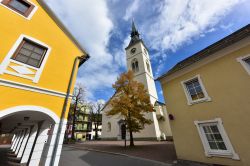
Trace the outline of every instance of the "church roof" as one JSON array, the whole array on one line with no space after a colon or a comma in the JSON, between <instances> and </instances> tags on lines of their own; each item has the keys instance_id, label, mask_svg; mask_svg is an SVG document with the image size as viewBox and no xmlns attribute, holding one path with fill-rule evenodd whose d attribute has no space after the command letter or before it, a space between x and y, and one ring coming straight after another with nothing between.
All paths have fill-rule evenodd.
<instances>
[{"instance_id":1,"label":"church roof","mask_svg":"<svg viewBox=\"0 0 250 166\"><path fill-rule=\"evenodd\" d=\"M111 97L105 104L102 108L101 111L102 112L110 102L115 96L117 93L117 91L115 91L115 92Z\"/></svg>"},{"instance_id":2,"label":"church roof","mask_svg":"<svg viewBox=\"0 0 250 166\"><path fill-rule=\"evenodd\" d=\"M178 63L172 68L164 74L156 79L157 80L161 80L161 79L170 75L191 65L199 61L204 59L209 56L231 45L245 38L250 36L250 24L249 24L244 27L226 37L211 45L202 50L187 58L183 60Z\"/></svg>"}]
</instances>

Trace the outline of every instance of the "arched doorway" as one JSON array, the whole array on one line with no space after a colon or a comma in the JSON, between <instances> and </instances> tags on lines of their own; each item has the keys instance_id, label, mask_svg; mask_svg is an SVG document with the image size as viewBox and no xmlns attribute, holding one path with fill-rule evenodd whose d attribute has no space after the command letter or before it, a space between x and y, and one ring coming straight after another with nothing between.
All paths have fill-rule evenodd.
<instances>
[{"instance_id":1,"label":"arched doorway","mask_svg":"<svg viewBox=\"0 0 250 166\"><path fill-rule=\"evenodd\" d=\"M52 140L51 142L53 136L57 135L53 132L57 131L59 120L58 116L53 112L47 109L42 107L32 106L18 106L20 107L15 107L0 111L0 120L1 128L0 130L1 134L9 134L13 135L13 139L11 141L11 147L10 145L11 152L9 153L8 162L15 162L23 164L32 165L43 165L49 162L50 160L49 156L49 152L53 146L51 146Z\"/></svg>"},{"instance_id":2,"label":"arched doorway","mask_svg":"<svg viewBox=\"0 0 250 166\"><path fill-rule=\"evenodd\" d=\"M119 132L117 136L117 139L120 140L124 140L126 138L128 140L129 140L128 133L126 129L126 121L122 119L117 122L119 127Z\"/></svg>"},{"instance_id":3,"label":"arched doorway","mask_svg":"<svg viewBox=\"0 0 250 166\"><path fill-rule=\"evenodd\" d=\"M121 126L121 138L122 140L126 139L126 126L127 125L123 124Z\"/></svg>"}]
</instances>

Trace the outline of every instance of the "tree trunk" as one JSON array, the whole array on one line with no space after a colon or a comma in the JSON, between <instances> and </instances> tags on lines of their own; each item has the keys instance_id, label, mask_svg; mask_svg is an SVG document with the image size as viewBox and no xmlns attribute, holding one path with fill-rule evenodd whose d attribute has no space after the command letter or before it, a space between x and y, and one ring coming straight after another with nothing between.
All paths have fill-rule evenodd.
<instances>
[{"instance_id":1,"label":"tree trunk","mask_svg":"<svg viewBox=\"0 0 250 166\"><path fill-rule=\"evenodd\" d=\"M74 141L75 139L75 110L74 112L72 126L72 130L71 137Z\"/></svg>"},{"instance_id":2,"label":"tree trunk","mask_svg":"<svg viewBox=\"0 0 250 166\"><path fill-rule=\"evenodd\" d=\"M77 104L79 102L76 101L74 108L73 117L72 128L71 139L75 140L75 123L76 118L75 114L76 116Z\"/></svg>"},{"instance_id":3,"label":"tree trunk","mask_svg":"<svg viewBox=\"0 0 250 166\"><path fill-rule=\"evenodd\" d=\"M134 145L133 135L131 123L131 118L130 111L128 111L128 118L127 122L128 120L128 125L130 136L130 147L133 147Z\"/></svg>"},{"instance_id":4,"label":"tree trunk","mask_svg":"<svg viewBox=\"0 0 250 166\"><path fill-rule=\"evenodd\" d=\"M95 124L95 140L99 139L98 138L98 124Z\"/></svg>"},{"instance_id":5,"label":"tree trunk","mask_svg":"<svg viewBox=\"0 0 250 166\"><path fill-rule=\"evenodd\" d=\"M134 146L133 133L131 129L129 129L130 135L130 147L133 147Z\"/></svg>"}]
</instances>

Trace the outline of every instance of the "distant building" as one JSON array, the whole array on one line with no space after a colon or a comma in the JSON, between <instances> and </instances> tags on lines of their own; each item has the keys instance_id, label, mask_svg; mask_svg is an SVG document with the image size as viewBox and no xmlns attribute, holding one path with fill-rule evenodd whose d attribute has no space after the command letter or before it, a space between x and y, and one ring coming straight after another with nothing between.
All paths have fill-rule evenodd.
<instances>
[{"instance_id":1,"label":"distant building","mask_svg":"<svg viewBox=\"0 0 250 166\"><path fill-rule=\"evenodd\" d=\"M97 133L98 137L99 140L101 138L102 128L101 122L97 129L97 132L96 131L95 126L95 122L92 122L92 125L91 132L88 133L89 138L88 136L89 140L95 140L95 134Z\"/></svg>"},{"instance_id":2,"label":"distant building","mask_svg":"<svg viewBox=\"0 0 250 166\"><path fill-rule=\"evenodd\" d=\"M211 45L177 64L165 74L158 78L161 83L165 100L167 104L167 109L172 120L170 121L177 157L184 160L190 160L207 163L211 163L220 165L241 166L250 166L250 146L249 142L250 138L250 25L248 25L221 40Z\"/></svg>"},{"instance_id":3,"label":"distant building","mask_svg":"<svg viewBox=\"0 0 250 166\"><path fill-rule=\"evenodd\" d=\"M143 83L150 97L150 103L155 107L155 112L145 114L145 116L153 121L153 123L149 125L146 125L144 129L139 132L134 134L134 140L158 140L171 139L172 135L168 119L167 111L164 104L158 101L158 97L157 94L152 70L149 55L148 50L143 41L140 37L138 32L133 21L132 25L131 38L129 45L126 49L126 54L127 66L128 70L132 70L134 73L134 79L139 82ZM126 135L128 135L125 130L125 121L118 116L107 116L104 114L112 108L108 101L106 105L105 105L103 109L102 124L102 139L111 140L118 140L125 139ZM110 100L116 96L114 95Z\"/></svg>"},{"instance_id":4,"label":"distant building","mask_svg":"<svg viewBox=\"0 0 250 166\"><path fill-rule=\"evenodd\" d=\"M90 133L91 131L91 122L89 118L89 111L88 106L79 106L78 108L81 110L77 110L77 112L75 116L76 117L75 122L75 131L74 135L76 140L79 141L85 141L90 139L89 131ZM65 133L67 138L71 138L72 134L73 124L73 108L71 107L70 113L69 113L67 126L66 133Z\"/></svg>"}]
</instances>

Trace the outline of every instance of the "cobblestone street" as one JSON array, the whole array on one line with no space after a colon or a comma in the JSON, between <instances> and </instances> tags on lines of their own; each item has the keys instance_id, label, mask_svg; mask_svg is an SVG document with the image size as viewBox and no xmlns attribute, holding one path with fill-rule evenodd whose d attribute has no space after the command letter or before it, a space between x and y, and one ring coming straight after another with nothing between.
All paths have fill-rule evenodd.
<instances>
[{"instance_id":1,"label":"cobblestone street","mask_svg":"<svg viewBox=\"0 0 250 166\"><path fill-rule=\"evenodd\" d=\"M120 154L120 155L136 157L151 161L155 161L161 163L163 163L176 166L207 166L206 164L194 163L195 162L185 161L177 161L177 158L173 142L163 141L157 142L159 141L135 141L135 147L129 147L124 148L124 141L87 141L85 142L67 145L65 146L69 147L73 147L79 149L105 153L112 154L110 155ZM129 145L129 142L127 142L127 145Z\"/></svg>"}]
</instances>

